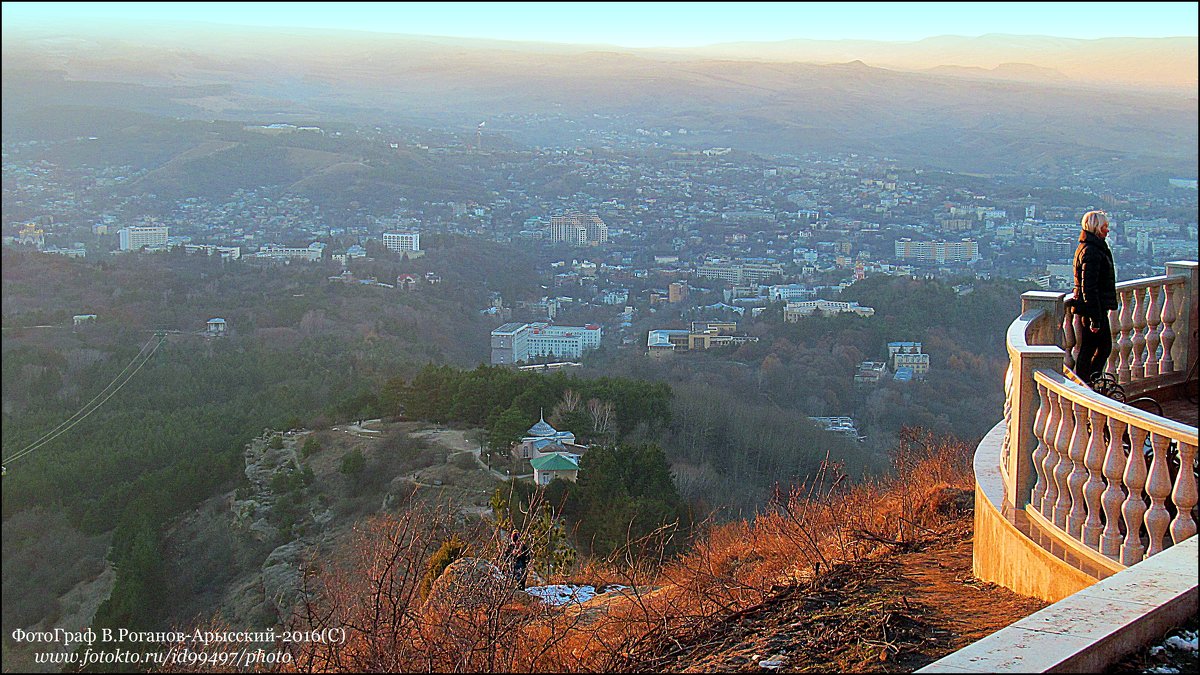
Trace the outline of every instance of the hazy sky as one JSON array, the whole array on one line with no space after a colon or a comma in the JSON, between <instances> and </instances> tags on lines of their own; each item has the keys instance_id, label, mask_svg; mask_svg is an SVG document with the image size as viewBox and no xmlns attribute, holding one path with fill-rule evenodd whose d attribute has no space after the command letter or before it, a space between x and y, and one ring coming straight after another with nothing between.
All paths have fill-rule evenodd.
<instances>
[{"instance_id":1,"label":"hazy sky","mask_svg":"<svg viewBox=\"0 0 1200 675\"><path fill-rule=\"evenodd\" d=\"M588 3L584 2L410 3L255 3L105 3L3 2L3 21L6 26L100 18L117 19L201 21L241 25L315 27L415 34L569 43L598 43L632 47L699 46L721 42L785 40L793 38L910 41L938 35L976 36L991 33L1042 35L1077 38L1197 36L1197 2L1149 3L1120 2L1066 3L1045 2L985 3Z\"/></svg>"}]
</instances>

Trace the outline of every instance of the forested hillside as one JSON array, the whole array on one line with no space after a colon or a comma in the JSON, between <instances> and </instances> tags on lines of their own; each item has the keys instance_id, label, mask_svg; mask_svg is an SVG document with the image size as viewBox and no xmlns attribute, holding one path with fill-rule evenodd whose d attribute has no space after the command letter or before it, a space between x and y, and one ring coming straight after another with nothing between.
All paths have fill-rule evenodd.
<instances>
[{"instance_id":1,"label":"forested hillside","mask_svg":"<svg viewBox=\"0 0 1200 675\"><path fill-rule=\"evenodd\" d=\"M918 426L974 444L998 421L1003 407L1004 330L1019 312L1022 284L1006 281L973 281L971 292L959 296L950 283L878 275L847 287L841 298L875 308L875 315L869 318L847 315L806 318L795 324L783 323L781 306L775 305L756 320L745 319L739 326L760 341L732 349L676 354L663 360L646 359L643 352L628 352L612 358L603 367L607 373L667 382L673 394L671 423L660 441L672 461L681 492L694 502L730 507L748 516L768 499L776 482L786 486L810 476L827 453L853 476L885 470L887 453L895 447L902 426ZM856 365L865 360L884 361L889 341L918 341L931 357L931 369L926 381L855 385ZM810 416L852 416L865 440L858 444L820 430L806 419Z\"/></svg>"},{"instance_id":2,"label":"forested hillside","mask_svg":"<svg viewBox=\"0 0 1200 675\"><path fill-rule=\"evenodd\" d=\"M574 374L542 375L486 366L486 333L495 323L478 314L493 289L518 298L537 287L516 249L453 237L429 237L431 254L415 261L381 259L363 264L362 274L435 271L444 281L412 292L328 281L328 266L262 266L174 254L112 258L98 263L4 250L3 435L5 457L33 448L8 468L4 486L6 627L32 624L60 610L45 592L59 593L96 575L105 546L118 571L112 596L96 615L97 626L155 626L162 597L171 584L163 533L204 499L243 484L242 449L265 428L321 428L348 420L394 415L482 430L496 457L540 415L598 449L584 460L580 483L553 489L554 508L567 520L580 551L605 554L665 523L750 517L778 494L815 479L828 458L853 480L884 473L901 426L918 425L973 442L999 418L1003 369L1002 331L1018 310L1020 288L1003 282L977 282L972 293L960 296L946 283L882 277L860 281L842 295L878 310L873 318L829 317L784 324L776 306L743 328L761 340L738 348L649 360L642 348L601 350ZM922 341L934 364L926 382L855 386L852 379L858 361L882 358L890 340ZM867 439L859 443L823 431L806 418L811 415L853 415ZM220 339L199 335L210 317L226 318L231 334ZM72 327L73 314L96 313L96 323ZM940 307L937 323L930 326L927 307ZM45 559L76 561L71 565L43 565Z\"/></svg>"},{"instance_id":3,"label":"forested hillside","mask_svg":"<svg viewBox=\"0 0 1200 675\"><path fill-rule=\"evenodd\" d=\"M377 416L383 382L399 373L414 373L426 362L472 365L486 358L484 338L491 325L478 314L489 292L481 276L514 288L530 282L500 270L498 261L518 259L520 254L490 245L463 247L460 240L436 241L447 257L370 263L375 273L436 270L445 281L412 292L327 281L336 269L324 266L257 266L175 254L114 258L97 263L4 250L3 410L5 555L5 627L30 624L55 610L44 589L68 587L94 572L96 536L110 532L118 577L111 601L98 614L99 625L153 626L164 585L161 532L176 517L220 490L230 490L242 481L242 447L265 428L322 428L337 420ZM9 537L11 518L32 513L54 526ZM212 317L226 318L231 334L220 339L199 335ZM36 551L54 550L53 559L91 561L32 573L44 560ZM73 314L96 314L95 322L74 328ZM470 261L470 267L451 269L446 258ZM31 450L9 464L7 458Z\"/></svg>"}]
</instances>

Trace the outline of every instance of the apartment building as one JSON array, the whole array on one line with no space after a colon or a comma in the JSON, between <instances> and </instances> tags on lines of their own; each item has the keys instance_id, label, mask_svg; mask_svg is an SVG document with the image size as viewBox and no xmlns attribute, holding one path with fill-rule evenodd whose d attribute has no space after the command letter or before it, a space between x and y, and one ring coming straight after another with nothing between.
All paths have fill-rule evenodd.
<instances>
[{"instance_id":1,"label":"apartment building","mask_svg":"<svg viewBox=\"0 0 1200 675\"><path fill-rule=\"evenodd\" d=\"M584 214L579 212L570 212L565 215L551 216L550 237L551 242L564 242L574 246L603 244L608 241L609 229L602 219L595 213Z\"/></svg>"},{"instance_id":2,"label":"apartment building","mask_svg":"<svg viewBox=\"0 0 1200 675\"><path fill-rule=\"evenodd\" d=\"M908 238L904 238L894 241L895 254L898 259L918 262L943 264L948 263L972 263L980 260L977 241L970 239L964 239L960 241L914 241Z\"/></svg>"},{"instance_id":3,"label":"apartment building","mask_svg":"<svg viewBox=\"0 0 1200 675\"><path fill-rule=\"evenodd\" d=\"M686 300L688 296L689 288L686 282L674 282L668 285L668 302L672 304L680 303Z\"/></svg>"},{"instance_id":4,"label":"apartment building","mask_svg":"<svg viewBox=\"0 0 1200 675\"><path fill-rule=\"evenodd\" d=\"M789 302L785 305L784 314L784 321L790 323L797 323L802 317L815 316L829 316L841 313L853 313L863 317L870 317L876 312L873 308L860 305L856 302L846 302L818 299L806 301Z\"/></svg>"},{"instance_id":5,"label":"apartment building","mask_svg":"<svg viewBox=\"0 0 1200 675\"><path fill-rule=\"evenodd\" d=\"M545 357L579 359L584 352L601 346L602 328L593 323L585 326L557 326L547 323L513 323L504 324L491 332L491 363L495 365L520 363L535 358Z\"/></svg>"},{"instance_id":6,"label":"apartment building","mask_svg":"<svg viewBox=\"0 0 1200 675\"><path fill-rule=\"evenodd\" d=\"M128 226L118 230L119 248L123 251L137 251L144 247L155 248L161 248L166 246L168 242L168 226Z\"/></svg>"},{"instance_id":7,"label":"apartment building","mask_svg":"<svg viewBox=\"0 0 1200 675\"><path fill-rule=\"evenodd\" d=\"M420 232L391 232L383 234L383 241L385 245L389 250L397 252L413 252L420 251Z\"/></svg>"}]
</instances>

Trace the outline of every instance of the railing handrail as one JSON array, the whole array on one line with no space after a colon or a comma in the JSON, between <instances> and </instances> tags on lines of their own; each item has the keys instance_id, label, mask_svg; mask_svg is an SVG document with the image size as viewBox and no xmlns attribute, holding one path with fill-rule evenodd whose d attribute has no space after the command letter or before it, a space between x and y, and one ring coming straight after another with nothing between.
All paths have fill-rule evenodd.
<instances>
[{"instance_id":1,"label":"railing handrail","mask_svg":"<svg viewBox=\"0 0 1200 675\"><path fill-rule=\"evenodd\" d=\"M1051 344L1042 344L1030 343L1030 334L1038 329L1041 321L1050 319L1049 314L1043 308L1033 308L1024 312L1008 326L1006 337L1006 344L1010 352L1017 351L1023 354L1035 354L1050 355L1064 352L1059 346Z\"/></svg>"},{"instance_id":2,"label":"railing handrail","mask_svg":"<svg viewBox=\"0 0 1200 675\"><path fill-rule=\"evenodd\" d=\"M1046 315L1045 309L1036 308L1026 311L1010 324L1006 336L1006 344L1013 349L1023 350L1035 346L1029 344L1028 339L1029 332L1039 319Z\"/></svg>"},{"instance_id":3,"label":"railing handrail","mask_svg":"<svg viewBox=\"0 0 1200 675\"><path fill-rule=\"evenodd\" d=\"M1127 288L1146 287L1173 282L1180 283L1185 283L1191 276L1185 273L1177 273L1173 274L1165 274L1140 278L1115 283L1118 290ZM1074 294L1072 290L1064 295Z\"/></svg>"},{"instance_id":4,"label":"railing handrail","mask_svg":"<svg viewBox=\"0 0 1200 675\"><path fill-rule=\"evenodd\" d=\"M1057 394L1083 406L1088 409L1101 411L1108 417L1114 418L1126 424L1134 425L1151 432L1193 444L1197 444L1198 434L1197 428L1125 404L1099 394L1089 388L1078 385L1060 373L1040 369L1034 371L1034 380L1054 390Z\"/></svg>"},{"instance_id":5,"label":"railing handrail","mask_svg":"<svg viewBox=\"0 0 1200 675\"><path fill-rule=\"evenodd\" d=\"M1118 290L1176 283L1185 283L1190 279L1190 275L1185 273L1163 274L1116 282L1115 287ZM1074 295L1074 290L1059 292L1060 300Z\"/></svg>"}]
</instances>

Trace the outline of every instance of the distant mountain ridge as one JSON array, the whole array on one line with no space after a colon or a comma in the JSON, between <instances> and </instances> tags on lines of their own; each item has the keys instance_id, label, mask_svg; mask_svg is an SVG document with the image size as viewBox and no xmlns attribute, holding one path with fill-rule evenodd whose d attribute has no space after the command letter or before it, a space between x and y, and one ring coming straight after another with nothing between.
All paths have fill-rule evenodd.
<instances>
[{"instance_id":1,"label":"distant mountain ridge","mask_svg":"<svg viewBox=\"0 0 1200 675\"><path fill-rule=\"evenodd\" d=\"M147 102L158 95L163 114L198 118L278 121L289 115L312 119L348 117L360 123L391 119L432 119L473 130L480 120L497 120L497 116L555 114L582 121L597 114L619 119L628 127L688 128L689 134L669 141L690 147L731 146L758 152L865 152L958 170L984 173L1038 170L1067 159L1078 162L1119 160L1129 170L1194 175L1196 160L1195 38L1075 40L1021 36L943 37L912 43L793 41L752 45L757 58L740 57L750 46L722 45L696 50L635 50L330 31L195 28L111 37L61 28L4 33L5 114L46 99L46 85L12 76L29 69L64 72L64 81L51 83L58 103L75 88L97 96L101 82L142 85L139 111L155 112ZM1140 86L1104 87L1080 81L1077 66L1098 48L1127 56L1126 69L1154 69L1165 60L1191 66L1192 90L1161 87L1165 75L1149 77ZM505 128L488 126L530 144L567 144L583 140L567 127ZM954 56L973 45L988 45L997 60L953 63ZM878 64L885 56L905 53L909 69ZM823 64L798 61L817 52L832 58ZM1057 54L1054 65L1037 55Z\"/></svg>"},{"instance_id":2,"label":"distant mountain ridge","mask_svg":"<svg viewBox=\"0 0 1200 675\"><path fill-rule=\"evenodd\" d=\"M1068 77L1055 69L1042 67L1024 63L1003 63L991 69L975 66L954 66L948 65L938 66L922 71L935 75L943 75L990 79L996 79L1031 82L1062 83L1069 81Z\"/></svg>"},{"instance_id":3,"label":"distant mountain ridge","mask_svg":"<svg viewBox=\"0 0 1200 675\"><path fill-rule=\"evenodd\" d=\"M695 56L823 63L859 60L878 67L921 71L947 66L990 69L1009 63L1021 63L1058 72L1073 82L1080 84L1166 89L1195 95L1197 84L1197 38L1188 36L1156 38L1101 38L1089 40L1032 35L987 34L976 37L938 36L912 42L894 42L851 40L789 40L776 42L728 43L675 52Z\"/></svg>"}]
</instances>

